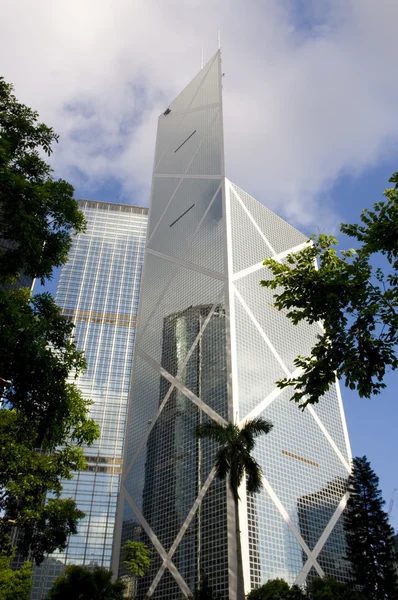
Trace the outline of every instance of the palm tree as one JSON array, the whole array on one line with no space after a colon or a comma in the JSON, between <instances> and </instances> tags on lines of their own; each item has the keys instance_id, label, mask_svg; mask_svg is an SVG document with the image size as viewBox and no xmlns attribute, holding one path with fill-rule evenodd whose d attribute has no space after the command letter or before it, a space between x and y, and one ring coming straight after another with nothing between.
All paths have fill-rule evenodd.
<instances>
[{"instance_id":1,"label":"palm tree","mask_svg":"<svg viewBox=\"0 0 398 600\"><path fill-rule=\"evenodd\" d=\"M239 495L238 491L245 474L248 493L255 493L260 491L262 487L262 471L260 466L251 454L255 444L255 439L260 435L269 433L274 425L261 417L246 422L241 428L230 421L225 425L210 421L202 423L197 426L195 433L198 438L206 438L216 441L219 445L215 460L216 476L222 480L227 479L235 504L236 541L237 545L237 600L244 600L245 596L244 592L243 569L239 521Z\"/></svg>"}]
</instances>

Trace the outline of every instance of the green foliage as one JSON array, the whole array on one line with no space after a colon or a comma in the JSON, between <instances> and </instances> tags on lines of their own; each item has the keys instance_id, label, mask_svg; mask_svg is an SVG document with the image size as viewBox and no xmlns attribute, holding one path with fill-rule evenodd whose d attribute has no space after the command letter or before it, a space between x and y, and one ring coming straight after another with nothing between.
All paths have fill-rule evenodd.
<instances>
[{"instance_id":1,"label":"green foliage","mask_svg":"<svg viewBox=\"0 0 398 600\"><path fill-rule=\"evenodd\" d=\"M287 582L281 579L270 580L258 588L252 590L247 596L247 600L285 600L288 596L290 588Z\"/></svg>"},{"instance_id":2,"label":"green foliage","mask_svg":"<svg viewBox=\"0 0 398 600\"><path fill-rule=\"evenodd\" d=\"M338 583L334 578L325 578L323 579L314 579L306 592L302 590L297 586L290 587L287 582L281 579L270 580L258 588L251 591L247 596L247 600L343 600L368 600L358 592L354 591L352 587L346 584Z\"/></svg>"},{"instance_id":3,"label":"green foliage","mask_svg":"<svg viewBox=\"0 0 398 600\"><path fill-rule=\"evenodd\" d=\"M311 584L309 590L309 596L311 600L367 600L363 595L356 591L351 586L337 582L334 578L325 578L323 579L314 579Z\"/></svg>"},{"instance_id":4,"label":"green foliage","mask_svg":"<svg viewBox=\"0 0 398 600\"><path fill-rule=\"evenodd\" d=\"M3 403L0 414L0 534L10 533L13 526L18 525L18 550L27 557L29 551L36 562L41 562L45 553L65 546L68 535L76 532L77 521L84 516L71 499L60 500L61 478L71 478L71 472L86 467L82 451L78 446L83 443L90 445L99 435L98 427L88 416L89 402L85 401L75 385L66 379L71 371L77 377L85 367L84 357L78 352L71 336L73 325L63 316L51 297L47 294L31 297L29 290L22 288L15 291L0 290L0 344L3 350L0 356L0 372L3 378L11 381L12 385L3 391Z\"/></svg>"},{"instance_id":5,"label":"green foliage","mask_svg":"<svg viewBox=\"0 0 398 600\"><path fill-rule=\"evenodd\" d=\"M135 577L142 577L149 570L151 562L151 552L145 543L128 540L122 549L124 556L123 562L128 572Z\"/></svg>"},{"instance_id":6,"label":"green foliage","mask_svg":"<svg viewBox=\"0 0 398 600\"><path fill-rule=\"evenodd\" d=\"M60 575L47 595L47 600L124 600L125 584L119 578L116 582L112 582L112 572L102 567L96 567L92 570L79 566L71 565L66 567L65 574Z\"/></svg>"},{"instance_id":7,"label":"green foliage","mask_svg":"<svg viewBox=\"0 0 398 600\"><path fill-rule=\"evenodd\" d=\"M192 597L191 596L192 600L221 600L221 597L215 593L209 583L208 576L204 573L202 573L200 583L197 587Z\"/></svg>"},{"instance_id":8,"label":"green foliage","mask_svg":"<svg viewBox=\"0 0 398 600\"><path fill-rule=\"evenodd\" d=\"M350 494L347 506L345 521L345 527L347 542L347 556L352 566L352 573L354 581L361 589L368 600L398 600L398 583L394 565L393 531L388 522L388 516L383 509L384 502L379 487L379 480L365 457L353 458L353 469L350 477L348 490Z\"/></svg>"},{"instance_id":9,"label":"green foliage","mask_svg":"<svg viewBox=\"0 0 398 600\"><path fill-rule=\"evenodd\" d=\"M273 426L268 420L257 418L245 423L241 429L230 421L225 426L212 421L204 422L197 427L196 432L197 437L211 439L217 442L220 446L217 452L215 464L217 478L228 479L232 493L236 502L239 500L238 490L245 473L247 478L247 489L249 493L258 492L261 488L262 473L259 464L251 455L256 439L259 435L269 433Z\"/></svg>"},{"instance_id":10,"label":"green foliage","mask_svg":"<svg viewBox=\"0 0 398 600\"><path fill-rule=\"evenodd\" d=\"M90 402L84 400L73 380L85 370L84 356L77 349L72 335L73 325L61 312L49 294L33 296L27 288L9 289L21 272L43 280L51 276L51 269L66 261L72 234L83 230L85 225L83 216L73 198L73 188L63 180L53 182L50 169L39 153L51 154L51 144L58 139L52 129L38 122L38 114L18 102L12 93L12 87L0 79L0 348L0 379L9 382L0 389L0 551L11 552L9 535L14 527L18 528L17 549L24 556L30 555L39 564L45 553L64 548L69 535L76 532L77 523L84 515L71 499L60 499L61 479L70 479L72 471L85 468L83 453L79 446L92 444L99 434L98 426L89 417Z\"/></svg>"},{"instance_id":11,"label":"green foliage","mask_svg":"<svg viewBox=\"0 0 398 600\"><path fill-rule=\"evenodd\" d=\"M69 374L73 373L76 379L86 367L84 356L77 349L72 337L73 325L61 312L49 294L36 295L32 297L28 289L22 288L15 291L6 292L0 289L0 346L2 350L0 357L0 376L13 382L3 395L8 408L12 408L25 417L24 430L29 436L36 435L35 444L40 447L51 449L66 442L66 438L77 443L92 443L98 434L97 428L87 415L90 403L84 400L75 385L67 380Z\"/></svg>"},{"instance_id":12,"label":"green foliage","mask_svg":"<svg viewBox=\"0 0 398 600\"><path fill-rule=\"evenodd\" d=\"M366 209L361 213L361 225L341 225L341 231L354 238L361 245L355 250L337 251L335 238L322 234L314 238L302 251L288 255L286 263L280 263L271 258L263 261L275 277L261 282L263 286L275 291L275 307L284 311L294 324L304 320L310 323L322 321L323 329L309 357L298 356L294 364L303 370L296 378L284 379L278 382L278 387L294 386L293 399L303 407L310 403L316 403L335 380L335 376L345 379L346 386L358 390L360 397L369 397L380 392L385 386L383 380L387 369L396 369L398 365L396 350L398 336L398 172L389 180L396 186L383 192L386 200L375 204L373 210ZM384 258L387 266L384 270L373 266L375 253ZM314 265L317 260L319 269Z\"/></svg>"},{"instance_id":13,"label":"green foliage","mask_svg":"<svg viewBox=\"0 0 398 600\"><path fill-rule=\"evenodd\" d=\"M305 600L306 596L297 586L290 587L287 582L281 579L269 580L269 581L258 588L251 591L247 596L247 600Z\"/></svg>"},{"instance_id":14,"label":"green foliage","mask_svg":"<svg viewBox=\"0 0 398 600\"><path fill-rule=\"evenodd\" d=\"M21 568L15 570L11 568L11 562L16 552L15 548L8 552L4 551L0 551L0 600L29 600L32 586L32 568L30 562L25 562Z\"/></svg>"},{"instance_id":15,"label":"green foliage","mask_svg":"<svg viewBox=\"0 0 398 600\"><path fill-rule=\"evenodd\" d=\"M85 221L77 203L73 198L73 187L62 179L54 181L52 177L52 170L39 154L44 153L50 155L52 151L51 147L59 138L50 127L38 122L38 113L18 102L12 91L12 86L0 78L0 253L0 279L11 279L24 272L32 277L40 278L43 284L44 279L51 277L52 268L66 262L71 242L71 234L84 231Z\"/></svg>"}]
</instances>

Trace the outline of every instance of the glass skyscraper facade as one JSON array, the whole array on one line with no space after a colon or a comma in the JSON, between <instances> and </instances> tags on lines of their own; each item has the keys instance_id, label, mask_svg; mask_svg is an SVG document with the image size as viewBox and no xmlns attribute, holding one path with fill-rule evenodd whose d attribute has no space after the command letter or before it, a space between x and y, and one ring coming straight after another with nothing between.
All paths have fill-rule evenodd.
<instances>
[{"instance_id":1,"label":"glass skyscraper facade","mask_svg":"<svg viewBox=\"0 0 398 600\"><path fill-rule=\"evenodd\" d=\"M351 456L341 397L337 383L318 404L302 412L289 399L291 391L277 389L275 381L295 373L294 359L298 354L308 355L317 338L319 326L302 323L296 327L273 306L272 292L259 286L261 280L271 276L261 262L268 256L284 262L288 254L304 247L308 239L225 177L223 140L221 59L219 51L159 117L149 217L127 425L127 437L115 537L113 568L124 574L120 548L128 538L146 542L152 551L151 571L138 582L138 598L142 600L146 594L157 600L174 600L191 594L204 572L215 592L225 599L236 599L236 535L241 537L245 592L276 576L303 586L315 574L342 577L341 560L344 550L344 537L341 518L347 499L345 487ZM247 495L244 482L239 491L240 532L236 532L233 500L225 482L214 477L214 444L194 437L195 424L208 420L240 424L258 415L270 420L275 425L271 433L258 439L254 454L264 473L262 493Z\"/></svg>"},{"instance_id":2,"label":"glass skyscraper facade","mask_svg":"<svg viewBox=\"0 0 398 600\"><path fill-rule=\"evenodd\" d=\"M83 200L78 202L87 222L87 230L74 238L68 261L62 268L56 294L56 301L63 311L75 324L74 336L79 349L84 350L88 369L78 380L78 385L85 398L92 401L91 415L100 426L101 432L100 439L84 451L89 465L87 471L76 473L74 479L63 482L63 496L75 498L78 507L86 513L86 517L80 522L77 535L71 536L65 552L56 552L47 558L41 567L35 569L32 600L42 600L55 578L67 564L110 566L116 513L117 498L121 472L127 407L135 334L139 291L147 225L147 208Z\"/></svg>"}]
</instances>

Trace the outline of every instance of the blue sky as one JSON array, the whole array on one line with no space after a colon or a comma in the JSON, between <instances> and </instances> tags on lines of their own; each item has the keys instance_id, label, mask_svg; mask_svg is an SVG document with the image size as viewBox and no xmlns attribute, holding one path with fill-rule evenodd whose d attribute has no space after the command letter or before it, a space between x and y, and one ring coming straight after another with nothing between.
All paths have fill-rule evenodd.
<instances>
[{"instance_id":1,"label":"blue sky","mask_svg":"<svg viewBox=\"0 0 398 600\"><path fill-rule=\"evenodd\" d=\"M395 29L398 18L397 0L271 0L134 0L68 0L32 2L28 0L0 0L0 52L4 77L15 84L17 97L39 111L41 118L60 134L60 141L51 160L57 176L65 178L75 186L76 197L148 205L157 116L194 75L199 67L201 47L208 59L216 49L218 27L221 31L223 55L224 117L227 177L306 233L322 231L336 233L340 222L356 222L361 209L379 200L392 172L398 169L398 82L395 76L398 41ZM369 402L346 390L343 394L354 455L367 455L380 478L386 502L398 483L398 446L395 433L398 420L398 405L395 398L396 374L389 374L387 391ZM398 528L398 498L392 516L393 527Z\"/></svg>"}]
</instances>

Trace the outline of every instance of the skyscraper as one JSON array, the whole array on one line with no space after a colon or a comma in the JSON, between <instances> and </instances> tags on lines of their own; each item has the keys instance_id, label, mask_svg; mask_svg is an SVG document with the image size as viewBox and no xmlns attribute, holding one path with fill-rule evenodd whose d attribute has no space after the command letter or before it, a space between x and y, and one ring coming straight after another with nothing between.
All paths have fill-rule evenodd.
<instances>
[{"instance_id":1,"label":"skyscraper","mask_svg":"<svg viewBox=\"0 0 398 600\"><path fill-rule=\"evenodd\" d=\"M140 281L147 224L147 208L82 200L78 202L87 222L87 231L74 237L68 261L62 268L56 294L56 301L63 311L76 325L74 335L79 349L84 350L88 369L77 382L85 398L92 401L91 415L100 426L100 439L84 451L89 465L87 471L76 473L74 479L63 482L63 496L75 498L78 507L86 513L86 517L80 522L77 535L71 537L65 552L57 552L47 558L42 566L35 570L32 600L41 600L57 576L67 564L110 566L116 512L117 494L120 481L128 393L131 371Z\"/></svg>"},{"instance_id":2,"label":"skyscraper","mask_svg":"<svg viewBox=\"0 0 398 600\"><path fill-rule=\"evenodd\" d=\"M225 177L224 162L220 55L219 51L159 117L150 208L127 427L127 438L116 530L113 566L117 569L120 546L128 539L144 540L153 552L150 572L138 583L138 599L146 594L160 600L174 600L191 594L204 572L221 598L236 599L236 532L233 500L226 484L214 478L215 445L207 440L195 439L194 425L208 419L238 423L260 415L275 424L271 433L259 439L254 453L264 472L263 491L253 496L247 495L244 483L240 491L239 512L245 591L277 576L301 585L316 574L340 575L333 567L338 561L322 560L328 540L343 530L336 527L346 503L345 480L350 470L350 448L338 384L325 395L320 404L302 412L289 400L290 390L279 390L274 382L295 372L294 359L298 354L307 355L317 339L318 325L294 325L273 306L272 292L260 287L260 280L271 276L261 261L271 256L281 261L307 244L307 238ZM301 530L304 514L311 512L316 520L311 529ZM123 574L123 563L120 559L119 572ZM333 488L333 495L321 492Z\"/></svg>"}]
</instances>

